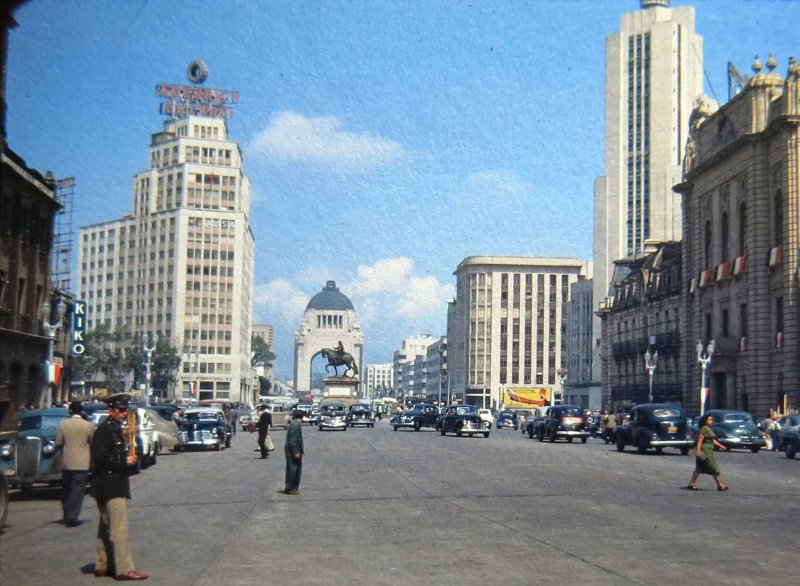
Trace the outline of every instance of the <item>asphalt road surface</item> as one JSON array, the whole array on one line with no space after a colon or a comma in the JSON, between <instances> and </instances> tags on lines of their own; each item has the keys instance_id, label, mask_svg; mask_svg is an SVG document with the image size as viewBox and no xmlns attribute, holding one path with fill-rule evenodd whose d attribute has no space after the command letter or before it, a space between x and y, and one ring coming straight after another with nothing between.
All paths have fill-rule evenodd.
<instances>
[{"instance_id":1,"label":"asphalt road surface","mask_svg":"<svg viewBox=\"0 0 800 586\"><path fill-rule=\"evenodd\" d=\"M800 514L800 459L788 460L780 453L739 451L717 456L730 492L717 492L711 477L700 477L698 492L686 491L694 460L673 450L639 455L629 449L621 454L601 441L541 443L517 432L492 430L491 438L443 436L433 430L393 430L385 419L374 427L322 432L304 426L306 457L299 496L283 495L285 430L274 432L276 450L266 461L258 458L255 435L239 431L232 448L221 452L162 454L157 464L132 479L133 500L129 503L130 531L137 569L150 573L149 583L214 585L255 584L395 585L550 584L603 585L744 585L796 583ZM62 526L58 490L42 488L26 499L13 492L8 524L0 537L0 585L108 583L110 579L92 575L98 514L93 500L87 496L80 528Z\"/></svg>"}]
</instances>

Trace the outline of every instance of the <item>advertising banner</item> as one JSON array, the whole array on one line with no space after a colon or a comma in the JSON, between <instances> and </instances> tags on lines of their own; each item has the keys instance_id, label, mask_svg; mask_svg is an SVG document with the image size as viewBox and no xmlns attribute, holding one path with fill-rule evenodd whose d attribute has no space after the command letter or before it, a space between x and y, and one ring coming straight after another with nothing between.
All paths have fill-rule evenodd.
<instances>
[{"instance_id":1,"label":"advertising banner","mask_svg":"<svg viewBox=\"0 0 800 586\"><path fill-rule=\"evenodd\" d=\"M530 408L550 405L551 399L551 389L542 387L543 388L525 388L505 389L503 393L502 403L505 408L518 409Z\"/></svg>"}]
</instances>

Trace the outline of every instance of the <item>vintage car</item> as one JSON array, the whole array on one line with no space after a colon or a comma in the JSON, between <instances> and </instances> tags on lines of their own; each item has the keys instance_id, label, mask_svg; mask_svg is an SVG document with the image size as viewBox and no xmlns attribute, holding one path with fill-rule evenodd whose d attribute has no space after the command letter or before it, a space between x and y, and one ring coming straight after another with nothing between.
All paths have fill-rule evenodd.
<instances>
[{"instance_id":1,"label":"vintage car","mask_svg":"<svg viewBox=\"0 0 800 586\"><path fill-rule=\"evenodd\" d=\"M478 408L478 412L482 420L489 423L490 426L494 425L495 417L491 409L485 408Z\"/></svg>"},{"instance_id":2,"label":"vintage car","mask_svg":"<svg viewBox=\"0 0 800 586\"><path fill-rule=\"evenodd\" d=\"M449 432L453 432L459 437L465 434L471 437L476 434L481 434L487 439L490 435L491 425L481 419L477 407L470 405L450 405L445 408L437 424L439 431L442 436Z\"/></svg>"},{"instance_id":3,"label":"vintage car","mask_svg":"<svg viewBox=\"0 0 800 586\"><path fill-rule=\"evenodd\" d=\"M715 409L705 412L713 417L712 428L718 441L729 449L748 449L754 453L756 453L767 444L763 433L758 430L750 414L746 411L719 409ZM696 442L696 425L691 431Z\"/></svg>"},{"instance_id":4,"label":"vintage car","mask_svg":"<svg viewBox=\"0 0 800 586\"><path fill-rule=\"evenodd\" d=\"M369 427L374 427L375 422L373 413L370 405L365 403L356 403L348 408L346 419L347 424L351 427L354 427L358 425Z\"/></svg>"},{"instance_id":5,"label":"vintage car","mask_svg":"<svg viewBox=\"0 0 800 586\"><path fill-rule=\"evenodd\" d=\"M231 445L232 432L222 410L212 407L187 409L184 413L180 430L181 449L187 449L198 448L202 449L209 448L220 450Z\"/></svg>"},{"instance_id":6,"label":"vintage car","mask_svg":"<svg viewBox=\"0 0 800 586\"><path fill-rule=\"evenodd\" d=\"M18 422L18 435L10 454L3 453L5 464L13 472L8 478L11 487L17 487L25 491L30 491L35 483L46 483L53 486L61 484L62 468L62 452L56 447L55 440L59 425L70 417L67 408L51 408L19 412L17 416Z\"/></svg>"},{"instance_id":7,"label":"vintage car","mask_svg":"<svg viewBox=\"0 0 800 586\"><path fill-rule=\"evenodd\" d=\"M509 410L505 410L500 412L497 417L496 424L497 429L512 429L517 430L519 426L519 416L517 412Z\"/></svg>"},{"instance_id":8,"label":"vintage car","mask_svg":"<svg viewBox=\"0 0 800 586\"><path fill-rule=\"evenodd\" d=\"M653 403L637 405L631 410L630 417L627 423L616 426L616 446L618 451L624 451L626 445L635 446L638 453L643 454L650 448L654 448L659 454L663 448L667 447L679 449L682 455L687 455L695 443L687 426L687 418L682 408L678 405Z\"/></svg>"},{"instance_id":9,"label":"vintage car","mask_svg":"<svg viewBox=\"0 0 800 586\"><path fill-rule=\"evenodd\" d=\"M527 433L529 438L533 438L535 435L536 426L539 421L544 420L546 412L551 407L547 406L540 406L535 408L534 408L529 416L525 421L522 433Z\"/></svg>"},{"instance_id":10,"label":"vintage car","mask_svg":"<svg viewBox=\"0 0 800 586\"><path fill-rule=\"evenodd\" d=\"M344 403L322 403L320 407L320 413L318 426L318 430L322 431L326 429L338 429L347 430L347 423L346 418L347 412Z\"/></svg>"},{"instance_id":11,"label":"vintage car","mask_svg":"<svg viewBox=\"0 0 800 586\"><path fill-rule=\"evenodd\" d=\"M291 417L291 413L298 410L303 412L304 414L302 421L302 423L307 423L311 424L311 417L313 410L313 405L310 403L297 403L292 405L289 411L290 419Z\"/></svg>"},{"instance_id":12,"label":"vintage car","mask_svg":"<svg viewBox=\"0 0 800 586\"><path fill-rule=\"evenodd\" d=\"M555 405L546 409L544 416L536 421L532 432L540 442L547 438L553 443L559 438L565 438L569 443L578 438L583 443L587 442L590 435L585 415L582 407L575 405Z\"/></svg>"},{"instance_id":13,"label":"vintage car","mask_svg":"<svg viewBox=\"0 0 800 586\"><path fill-rule=\"evenodd\" d=\"M394 416L390 421L395 432L401 428L412 428L417 432L423 427L436 427L440 415L439 408L429 403L420 402L414 404L408 409Z\"/></svg>"},{"instance_id":14,"label":"vintage car","mask_svg":"<svg viewBox=\"0 0 800 586\"><path fill-rule=\"evenodd\" d=\"M142 409L149 417L154 429L156 441L156 453L165 448L175 451L180 450L180 431L178 426L174 420L170 417L165 418L162 413L150 408Z\"/></svg>"},{"instance_id":15,"label":"vintage car","mask_svg":"<svg viewBox=\"0 0 800 586\"><path fill-rule=\"evenodd\" d=\"M800 434L794 433L796 434L786 437L784 440L783 450L786 458L793 459L800 449Z\"/></svg>"},{"instance_id":16,"label":"vintage car","mask_svg":"<svg viewBox=\"0 0 800 586\"><path fill-rule=\"evenodd\" d=\"M787 415L780 418L779 421L780 429L778 435L779 444L778 449L786 451L785 450L786 445L791 442L797 437L800 436L800 415Z\"/></svg>"}]
</instances>

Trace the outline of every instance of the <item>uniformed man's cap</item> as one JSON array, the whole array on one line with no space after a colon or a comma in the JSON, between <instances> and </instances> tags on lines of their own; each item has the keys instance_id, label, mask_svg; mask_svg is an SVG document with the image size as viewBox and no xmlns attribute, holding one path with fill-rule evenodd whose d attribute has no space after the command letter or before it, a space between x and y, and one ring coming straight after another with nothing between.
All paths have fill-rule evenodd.
<instances>
[{"instance_id":1,"label":"uniformed man's cap","mask_svg":"<svg viewBox=\"0 0 800 586\"><path fill-rule=\"evenodd\" d=\"M127 393L119 393L108 396L102 400L110 407L125 409L129 406L131 395Z\"/></svg>"}]
</instances>

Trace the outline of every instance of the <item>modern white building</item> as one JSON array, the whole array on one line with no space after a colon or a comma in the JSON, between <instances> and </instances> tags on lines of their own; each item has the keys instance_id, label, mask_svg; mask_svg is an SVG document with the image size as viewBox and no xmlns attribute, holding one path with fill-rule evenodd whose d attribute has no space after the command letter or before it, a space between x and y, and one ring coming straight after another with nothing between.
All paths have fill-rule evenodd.
<instances>
[{"instance_id":1,"label":"modern white building","mask_svg":"<svg viewBox=\"0 0 800 586\"><path fill-rule=\"evenodd\" d=\"M443 404L447 403L448 391L447 348L447 337L441 337L428 347L426 351L427 375L426 388L428 401Z\"/></svg>"},{"instance_id":2,"label":"modern white building","mask_svg":"<svg viewBox=\"0 0 800 586\"><path fill-rule=\"evenodd\" d=\"M183 354L174 393L178 398L254 400L253 371L250 365L254 239L248 221L250 201L249 180L243 173L239 144L229 139L225 119L189 116L165 121L162 130L152 135L149 146L150 166L133 177L133 210L123 218L82 227L79 236L78 296L87 301L87 332L104 325L112 329L123 326L136 335L154 334L167 339Z\"/></svg>"},{"instance_id":3,"label":"modern white building","mask_svg":"<svg viewBox=\"0 0 800 586\"><path fill-rule=\"evenodd\" d=\"M425 360L428 347L437 340L431 334L423 333L416 338L408 338L403 340L401 348L395 351L393 355L394 385L398 398L410 399L416 396L424 398L426 393L425 384L427 380L427 369Z\"/></svg>"},{"instance_id":4,"label":"modern white building","mask_svg":"<svg viewBox=\"0 0 800 586\"><path fill-rule=\"evenodd\" d=\"M613 261L642 253L645 241L678 241L681 237L681 197L671 189L681 181L681 163L689 131L689 120L695 101L701 96L703 88L703 40L695 31L695 9L691 6L669 8L669 0L641 0L641 11L621 15L620 31L606 38L605 127L605 152L604 175L594 181L594 270L593 301L595 309L605 305L614 281ZM593 321L593 381L600 381L600 320L596 316Z\"/></svg>"},{"instance_id":5,"label":"modern white building","mask_svg":"<svg viewBox=\"0 0 800 586\"><path fill-rule=\"evenodd\" d=\"M383 364L366 364L365 375L362 379L362 391L365 398L378 398L384 396L388 396L389 391L393 389L393 367L392 363L387 363Z\"/></svg>"},{"instance_id":6,"label":"modern white building","mask_svg":"<svg viewBox=\"0 0 800 586\"><path fill-rule=\"evenodd\" d=\"M569 300L571 286L581 278L586 278L591 270L591 262L567 258L472 256L463 260L456 268L457 294L448 311L448 370L451 399L480 406L497 408L501 400L501 391L528 388L549 388L555 396L563 387L559 377L566 368L566 305Z\"/></svg>"}]
</instances>

